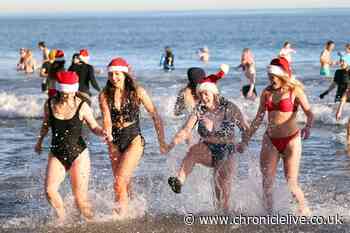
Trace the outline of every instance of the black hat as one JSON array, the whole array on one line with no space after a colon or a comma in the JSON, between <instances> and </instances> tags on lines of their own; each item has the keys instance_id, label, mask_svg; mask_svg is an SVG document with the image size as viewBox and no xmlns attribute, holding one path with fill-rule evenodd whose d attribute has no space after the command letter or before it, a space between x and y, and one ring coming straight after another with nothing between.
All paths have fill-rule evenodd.
<instances>
[{"instance_id":1,"label":"black hat","mask_svg":"<svg viewBox=\"0 0 350 233\"><path fill-rule=\"evenodd\" d=\"M188 69L187 73L189 82L196 85L197 84L203 79L206 77L206 73L205 72L202 68L196 67L192 67Z\"/></svg>"}]
</instances>

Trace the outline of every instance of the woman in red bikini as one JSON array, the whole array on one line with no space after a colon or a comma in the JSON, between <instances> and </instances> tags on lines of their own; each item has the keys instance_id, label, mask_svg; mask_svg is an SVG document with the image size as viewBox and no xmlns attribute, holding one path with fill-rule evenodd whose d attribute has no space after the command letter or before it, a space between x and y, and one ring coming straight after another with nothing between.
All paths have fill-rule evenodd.
<instances>
[{"instance_id":1,"label":"woman in red bikini","mask_svg":"<svg viewBox=\"0 0 350 233\"><path fill-rule=\"evenodd\" d=\"M298 211L300 215L309 215L310 211L305 202L304 194L298 183L298 179L299 167L302 149L301 144L301 136L305 139L309 138L311 128L313 123L313 114L307 98L304 92L302 84L293 78L291 72L289 64L285 58L284 57L273 59L268 67L268 74L271 84L263 91L261 95L259 108L255 118L251 125L250 138L259 127L264 118L266 111L268 112L268 124L266 132L263 137L262 146L260 157L260 163L263 180L264 204L268 211L271 211L273 206L272 197L273 187L278 163L280 158L283 160L284 172L290 191L296 199L299 205ZM305 127L300 131L298 127L296 117L299 104L307 118Z\"/></svg>"}]
</instances>

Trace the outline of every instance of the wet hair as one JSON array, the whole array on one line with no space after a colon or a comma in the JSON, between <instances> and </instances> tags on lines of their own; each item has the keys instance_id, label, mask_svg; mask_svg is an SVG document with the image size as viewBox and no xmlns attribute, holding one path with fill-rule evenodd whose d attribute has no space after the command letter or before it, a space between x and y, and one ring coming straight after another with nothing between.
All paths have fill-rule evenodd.
<instances>
[{"instance_id":1,"label":"wet hair","mask_svg":"<svg viewBox=\"0 0 350 233\"><path fill-rule=\"evenodd\" d=\"M285 41L283 45L283 47L287 47L285 46L290 45L290 42L289 41Z\"/></svg>"},{"instance_id":2,"label":"wet hair","mask_svg":"<svg viewBox=\"0 0 350 233\"><path fill-rule=\"evenodd\" d=\"M38 41L38 46L42 47L46 47L46 46L44 41L40 41L39 43Z\"/></svg>"},{"instance_id":3,"label":"wet hair","mask_svg":"<svg viewBox=\"0 0 350 233\"><path fill-rule=\"evenodd\" d=\"M76 59L81 59L79 58L80 54L78 53L74 53L72 57L72 59L71 64L74 65L75 64L74 61Z\"/></svg>"},{"instance_id":4,"label":"wet hair","mask_svg":"<svg viewBox=\"0 0 350 233\"><path fill-rule=\"evenodd\" d=\"M124 89L125 93L124 97L122 101L121 108L126 105L126 101L124 100L128 100L131 102L132 108L138 108L140 104L140 101L137 95L137 91L136 90L138 85L137 84L130 74L123 72L124 76L125 74ZM107 80L106 86L104 87L103 91L105 95L107 98L108 105L111 106L114 101L114 96L116 88L115 87L111 82L110 80Z\"/></svg>"},{"instance_id":5,"label":"wet hair","mask_svg":"<svg viewBox=\"0 0 350 233\"><path fill-rule=\"evenodd\" d=\"M327 50L332 44L334 45L335 44L334 41L330 40L326 42L326 46Z\"/></svg>"},{"instance_id":6,"label":"wet hair","mask_svg":"<svg viewBox=\"0 0 350 233\"><path fill-rule=\"evenodd\" d=\"M345 46L346 49L350 49L350 43L347 43Z\"/></svg>"}]
</instances>

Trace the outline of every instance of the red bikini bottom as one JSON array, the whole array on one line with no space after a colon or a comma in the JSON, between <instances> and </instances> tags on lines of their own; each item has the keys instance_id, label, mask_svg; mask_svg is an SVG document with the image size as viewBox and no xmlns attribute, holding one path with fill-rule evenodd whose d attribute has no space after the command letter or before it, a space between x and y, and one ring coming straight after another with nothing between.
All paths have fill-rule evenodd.
<instances>
[{"instance_id":1,"label":"red bikini bottom","mask_svg":"<svg viewBox=\"0 0 350 233\"><path fill-rule=\"evenodd\" d=\"M296 137L299 133L299 130L296 131L296 132L291 135L286 137L276 138L272 138L266 133L269 138L270 138L271 142L278 151L278 152L282 154L291 140Z\"/></svg>"}]
</instances>

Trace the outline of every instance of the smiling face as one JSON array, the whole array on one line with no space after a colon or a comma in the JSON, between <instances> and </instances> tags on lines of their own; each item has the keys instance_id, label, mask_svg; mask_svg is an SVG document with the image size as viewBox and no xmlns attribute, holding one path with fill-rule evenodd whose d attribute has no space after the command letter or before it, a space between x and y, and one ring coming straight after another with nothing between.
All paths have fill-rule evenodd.
<instances>
[{"instance_id":1,"label":"smiling face","mask_svg":"<svg viewBox=\"0 0 350 233\"><path fill-rule=\"evenodd\" d=\"M278 89L282 87L284 83L280 78L274 75L270 74L268 75L269 77L269 79L271 83L272 88L274 89Z\"/></svg>"},{"instance_id":2,"label":"smiling face","mask_svg":"<svg viewBox=\"0 0 350 233\"><path fill-rule=\"evenodd\" d=\"M125 75L123 72L118 71L108 72L108 77L110 81L116 88L120 88L124 87Z\"/></svg>"},{"instance_id":3,"label":"smiling face","mask_svg":"<svg viewBox=\"0 0 350 233\"><path fill-rule=\"evenodd\" d=\"M215 96L212 92L205 90L203 90L198 93L201 100L204 105L209 108L213 106L214 102Z\"/></svg>"}]
</instances>

